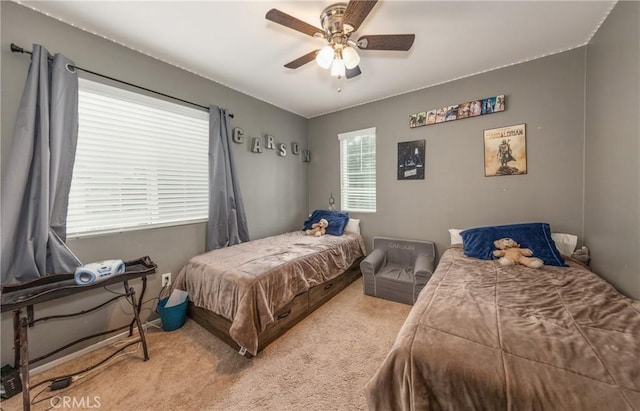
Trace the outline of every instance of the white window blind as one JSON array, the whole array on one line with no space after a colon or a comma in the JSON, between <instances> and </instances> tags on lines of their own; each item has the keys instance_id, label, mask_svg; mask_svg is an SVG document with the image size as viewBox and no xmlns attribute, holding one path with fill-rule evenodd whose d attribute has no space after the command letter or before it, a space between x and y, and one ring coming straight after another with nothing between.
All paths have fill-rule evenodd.
<instances>
[{"instance_id":1,"label":"white window blind","mask_svg":"<svg viewBox=\"0 0 640 411\"><path fill-rule=\"evenodd\" d=\"M67 232L69 237L205 221L208 215L208 113L198 110L102 84L80 79L79 96L79 134L69 201Z\"/></svg>"},{"instance_id":2,"label":"white window blind","mask_svg":"<svg viewBox=\"0 0 640 411\"><path fill-rule=\"evenodd\" d=\"M341 209L346 211L363 212L376 212L376 128L368 129L338 134L340 145Z\"/></svg>"}]
</instances>

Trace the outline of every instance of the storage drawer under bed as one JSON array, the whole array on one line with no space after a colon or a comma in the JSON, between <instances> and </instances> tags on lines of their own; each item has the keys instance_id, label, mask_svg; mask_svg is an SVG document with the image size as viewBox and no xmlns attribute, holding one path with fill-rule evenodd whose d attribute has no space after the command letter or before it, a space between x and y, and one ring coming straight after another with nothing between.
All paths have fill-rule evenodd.
<instances>
[{"instance_id":1,"label":"storage drawer under bed","mask_svg":"<svg viewBox=\"0 0 640 411\"><path fill-rule=\"evenodd\" d=\"M309 310L310 312L322 305L348 286L361 275L358 263L354 264L343 274L333 279L309 289Z\"/></svg>"},{"instance_id":2,"label":"storage drawer under bed","mask_svg":"<svg viewBox=\"0 0 640 411\"><path fill-rule=\"evenodd\" d=\"M258 350L260 351L263 348L296 324L306 316L308 310L309 300L308 293L305 292L296 296L293 300L274 313L274 322L268 325L265 330L260 333Z\"/></svg>"},{"instance_id":3,"label":"storage drawer under bed","mask_svg":"<svg viewBox=\"0 0 640 411\"><path fill-rule=\"evenodd\" d=\"M313 287L309 289L309 310L312 311L322 305L340 292L345 286L345 282L343 278L339 277Z\"/></svg>"}]
</instances>

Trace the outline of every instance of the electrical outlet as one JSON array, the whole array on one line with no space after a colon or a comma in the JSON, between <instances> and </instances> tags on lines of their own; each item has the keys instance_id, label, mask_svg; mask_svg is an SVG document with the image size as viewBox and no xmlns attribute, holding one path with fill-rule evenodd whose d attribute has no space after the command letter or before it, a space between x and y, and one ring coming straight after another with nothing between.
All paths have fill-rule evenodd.
<instances>
[{"instance_id":1,"label":"electrical outlet","mask_svg":"<svg viewBox=\"0 0 640 411\"><path fill-rule=\"evenodd\" d=\"M171 284L171 273L166 273L162 275L162 287L169 287Z\"/></svg>"}]
</instances>

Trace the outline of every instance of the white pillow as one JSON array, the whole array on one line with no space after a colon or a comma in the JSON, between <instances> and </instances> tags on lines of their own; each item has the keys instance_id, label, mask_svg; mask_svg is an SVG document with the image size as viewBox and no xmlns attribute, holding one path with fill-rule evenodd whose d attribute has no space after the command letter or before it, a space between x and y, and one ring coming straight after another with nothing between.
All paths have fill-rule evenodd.
<instances>
[{"instance_id":1,"label":"white pillow","mask_svg":"<svg viewBox=\"0 0 640 411\"><path fill-rule=\"evenodd\" d=\"M360 225L360 220L358 219L354 219L350 218L344 230L346 232L350 232L360 234L360 228L359 223Z\"/></svg>"},{"instance_id":2,"label":"white pillow","mask_svg":"<svg viewBox=\"0 0 640 411\"><path fill-rule=\"evenodd\" d=\"M571 256L575 250L577 245L578 236L564 233L552 233L551 236L559 252L563 255L567 256Z\"/></svg>"},{"instance_id":3,"label":"white pillow","mask_svg":"<svg viewBox=\"0 0 640 411\"><path fill-rule=\"evenodd\" d=\"M465 230L459 229L449 229L451 244L451 245L458 244L462 244L463 240L460 234L460 233Z\"/></svg>"}]
</instances>

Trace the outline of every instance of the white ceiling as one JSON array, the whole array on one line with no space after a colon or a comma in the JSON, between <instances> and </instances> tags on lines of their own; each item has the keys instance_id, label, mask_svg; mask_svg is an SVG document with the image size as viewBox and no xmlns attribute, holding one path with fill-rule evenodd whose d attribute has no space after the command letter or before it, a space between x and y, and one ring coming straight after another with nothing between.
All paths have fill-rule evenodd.
<instances>
[{"instance_id":1,"label":"white ceiling","mask_svg":"<svg viewBox=\"0 0 640 411\"><path fill-rule=\"evenodd\" d=\"M336 1L325 1L206 1L192 2L168 1L24 1L20 3L88 31L188 70L249 95L308 118L524 61L567 50L586 44L614 6L616 1L510 1L496 2L474 1L414 1L380 0L353 38L366 34L416 33L414 46L409 52L360 50L362 75L352 79L338 80L312 62L296 70L285 69L284 64L324 45L324 40L313 38L266 20L264 16L269 9L275 8L318 27L320 11Z\"/></svg>"}]
</instances>

